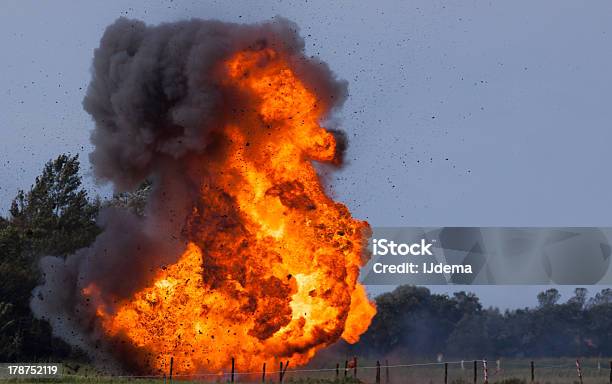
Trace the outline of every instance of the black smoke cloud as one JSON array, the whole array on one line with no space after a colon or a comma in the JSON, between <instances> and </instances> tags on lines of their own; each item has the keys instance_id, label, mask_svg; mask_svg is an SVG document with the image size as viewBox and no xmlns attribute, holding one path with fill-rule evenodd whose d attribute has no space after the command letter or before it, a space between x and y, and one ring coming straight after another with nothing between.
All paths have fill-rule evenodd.
<instances>
[{"instance_id":1,"label":"black smoke cloud","mask_svg":"<svg viewBox=\"0 0 612 384\"><path fill-rule=\"evenodd\" d=\"M340 104L346 94L346 83L329 80L334 78L325 64L306 59L303 55L304 42L297 33L297 25L280 17L268 23L253 25L230 24L217 21L193 20L150 27L139 21L121 18L107 29L94 56L92 80L83 103L85 110L91 114L96 124L92 139L95 149L90 158L97 177L112 181L119 190L129 190L156 170L156 162L166 157L179 158L192 151L206 150L209 133L222 122L223 99L214 69L220 61L236 51L269 46L278 49L290 57L295 68L320 94L333 100L336 105Z\"/></svg>"},{"instance_id":2,"label":"black smoke cloud","mask_svg":"<svg viewBox=\"0 0 612 384\"><path fill-rule=\"evenodd\" d=\"M246 25L204 20L193 20L149 26L140 21L121 18L107 28L94 54L91 82L82 105L93 118L95 127L90 138L95 147L90 157L95 176L101 182L111 182L116 191L131 191L146 179L154 181L143 218L112 207L101 210L99 223L103 231L91 246L65 258L52 256L43 257L40 264L45 282L34 290L31 305L34 315L50 322L56 335L88 352L98 362L114 360L105 351L113 350L96 327L95 314L96 304L83 297L82 290L93 283L113 301L103 303L108 306L128 297L149 281L160 267L176 261L185 247L184 229L186 217L197 203L200 190L193 172L186 170L185 161L214 150L213 132L222 126L232 112L216 71L222 61L237 51L270 47L284 54L295 73L333 109L341 105L347 93L347 83L337 80L325 64L303 55L304 43L295 24L283 18L276 18L266 23ZM335 132L338 142L344 145L343 134Z\"/></svg>"}]
</instances>

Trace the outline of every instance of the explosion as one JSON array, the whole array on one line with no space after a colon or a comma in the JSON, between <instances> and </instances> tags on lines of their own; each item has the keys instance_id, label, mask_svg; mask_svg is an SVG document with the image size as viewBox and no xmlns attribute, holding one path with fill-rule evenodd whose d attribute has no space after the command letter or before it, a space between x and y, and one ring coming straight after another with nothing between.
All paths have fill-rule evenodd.
<instances>
[{"instance_id":1,"label":"explosion","mask_svg":"<svg viewBox=\"0 0 612 384\"><path fill-rule=\"evenodd\" d=\"M165 372L172 356L178 373L217 372L227 367L232 356L241 370L258 370L281 359L305 365L318 351L342 338L353 344L368 327L375 311L358 279L359 269L366 261L367 222L352 219L347 207L328 197L312 161L340 165L342 138L322 126L330 111L342 101L343 83L335 81L325 65L302 56L303 42L295 34L296 26L281 18L270 24L245 26L200 20L153 27L122 19L108 29L94 60L95 75L84 105L98 123L92 139L96 147L91 159L100 178L113 180L118 190L150 177L155 184L144 219L109 210L104 229L93 246L63 260L50 257L42 261L46 284L36 289L32 307L40 317L49 319L57 335L98 357L100 348L128 359L130 365L146 371ZM178 69L164 62L172 51L184 56ZM202 39L215 42L215 53L197 44ZM130 100L117 80L137 82L129 87ZM126 23L136 24L129 36L119 36L118 30L125 32ZM158 61L153 65L142 58L153 56ZM206 99L194 89L206 89ZM168 87L169 77L179 83ZM206 64L194 65L198 57Z\"/></svg>"}]
</instances>

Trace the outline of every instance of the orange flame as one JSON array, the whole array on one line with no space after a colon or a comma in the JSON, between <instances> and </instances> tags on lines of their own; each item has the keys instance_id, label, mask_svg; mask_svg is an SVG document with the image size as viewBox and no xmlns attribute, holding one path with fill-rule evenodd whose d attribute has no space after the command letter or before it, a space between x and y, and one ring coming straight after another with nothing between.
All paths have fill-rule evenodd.
<instances>
[{"instance_id":1,"label":"orange flame","mask_svg":"<svg viewBox=\"0 0 612 384\"><path fill-rule=\"evenodd\" d=\"M329 107L296 76L283 56L272 49L239 52L224 63L222 85L248 100L221 129L220 140L223 144L223 154L203 155L187 167L202 167L206 170L200 181L201 200L187 220L186 233L189 241L185 251L176 263L158 271L152 283L112 309L98 304L97 315L107 336L123 338L154 357L149 361L139 363L152 370L164 370L173 355L177 373L218 372L227 367L232 356L241 370L259 370L263 362L271 364L280 359L290 359L293 365L305 364L320 349L342 338L351 343L356 342L369 325L376 310L357 281L360 266L364 264L364 249L369 227L366 222L354 220L345 206L330 199L325 193L311 160L333 162L336 155L335 137L319 124ZM82 293L103 303L95 286L88 286Z\"/></svg>"}]
</instances>

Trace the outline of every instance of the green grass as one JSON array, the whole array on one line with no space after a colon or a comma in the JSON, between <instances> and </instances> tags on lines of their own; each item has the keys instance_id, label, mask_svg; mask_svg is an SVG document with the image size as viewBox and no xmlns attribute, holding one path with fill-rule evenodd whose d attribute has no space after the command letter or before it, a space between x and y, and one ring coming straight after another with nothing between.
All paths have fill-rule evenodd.
<instances>
[{"instance_id":1,"label":"green grass","mask_svg":"<svg viewBox=\"0 0 612 384\"><path fill-rule=\"evenodd\" d=\"M345 380L343 371L341 367L339 380L335 380L335 362L327 362L328 366L322 367L330 370L318 372L297 372L287 371L284 382L288 384L342 384L375 383L376 369L362 367L375 366L375 361L361 360L357 375L357 380L352 379L352 369ZM567 358L563 359L535 359L535 384L580 384L575 367L575 359ZM432 366L402 367L389 368L390 384L444 384L444 365L434 365ZM489 384L530 384L530 359L501 359L501 370L496 371L496 361L489 361ZM78 376L65 376L61 379L18 380L0 381L11 383L56 383L101 384L105 383L162 384L165 379L121 378L113 378L96 375L91 367L83 367L75 374L82 375L86 373L88 377ZM598 359L581 359L583 378L583 384L609 384L609 358L601 358L601 370L597 370ZM473 384L473 363L467 360L462 371L460 364L449 364L448 373L448 384ZM207 377L187 379L183 377L173 381L182 384L193 383L227 383L227 376ZM260 383L260 377L256 375L248 378L237 375L236 383ZM478 362L478 384L483 384L482 363ZM278 383L278 374L270 374L267 378L269 383ZM381 384L386 384L386 370L383 366L381 370ZM397 365L411 363L389 359L389 365Z\"/></svg>"}]
</instances>

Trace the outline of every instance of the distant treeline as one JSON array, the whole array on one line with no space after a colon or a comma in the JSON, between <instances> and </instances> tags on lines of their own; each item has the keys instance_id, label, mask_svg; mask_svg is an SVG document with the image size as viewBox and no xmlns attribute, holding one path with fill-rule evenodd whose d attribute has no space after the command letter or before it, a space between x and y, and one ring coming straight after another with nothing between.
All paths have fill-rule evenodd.
<instances>
[{"instance_id":1,"label":"distant treeline","mask_svg":"<svg viewBox=\"0 0 612 384\"><path fill-rule=\"evenodd\" d=\"M402 286L391 292L376 297L378 311L371 326L359 343L349 347L356 355L385 355L396 352L415 357L433 357L439 353L464 358L491 356L612 356L612 291L608 289L602 291L589 300L585 289L576 290L575 296L565 303L559 303L560 295L554 288L540 294L538 308L501 312L496 309L484 309L476 296L462 292L449 296L432 294L427 289L410 286ZM66 256L92 243L99 231L96 220L100 208L109 205L128 209L137 214L142 214L150 187L146 182L134 193L120 194L108 200L91 199L81 185L78 157L63 155L45 165L41 174L28 191L20 191L12 202L8 215L0 218L0 362L30 362L39 360L86 359L81 352L53 337L48 323L33 318L29 305L31 293L42 277L38 269L38 260L45 255Z\"/></svg>"},{"instance_id":2,"label":"distant treeline","mask_svg":"<svg viewBox=\"0 0 612 384\"><path fill-rule=\"evenodd\" d=\"M529 308L501 311L496 308L484 309L476 295L459 291L452 296L433 294L426 288L405 285L378 296L376 302L378 311L370 327L358 343L350 348L351 352L361 355L385 355L391 353L399 353L404 356L433 358L440 353L450 357L464 358L585 356L612 356L612 289L604 289L589 299L586 288L577 288L573 297L561 304L559 292L555 289L548 289L537 296L539 305L535 308ZM508 287L508 295L513 295L512 289Z\"/></svg>"}]
</instances>

